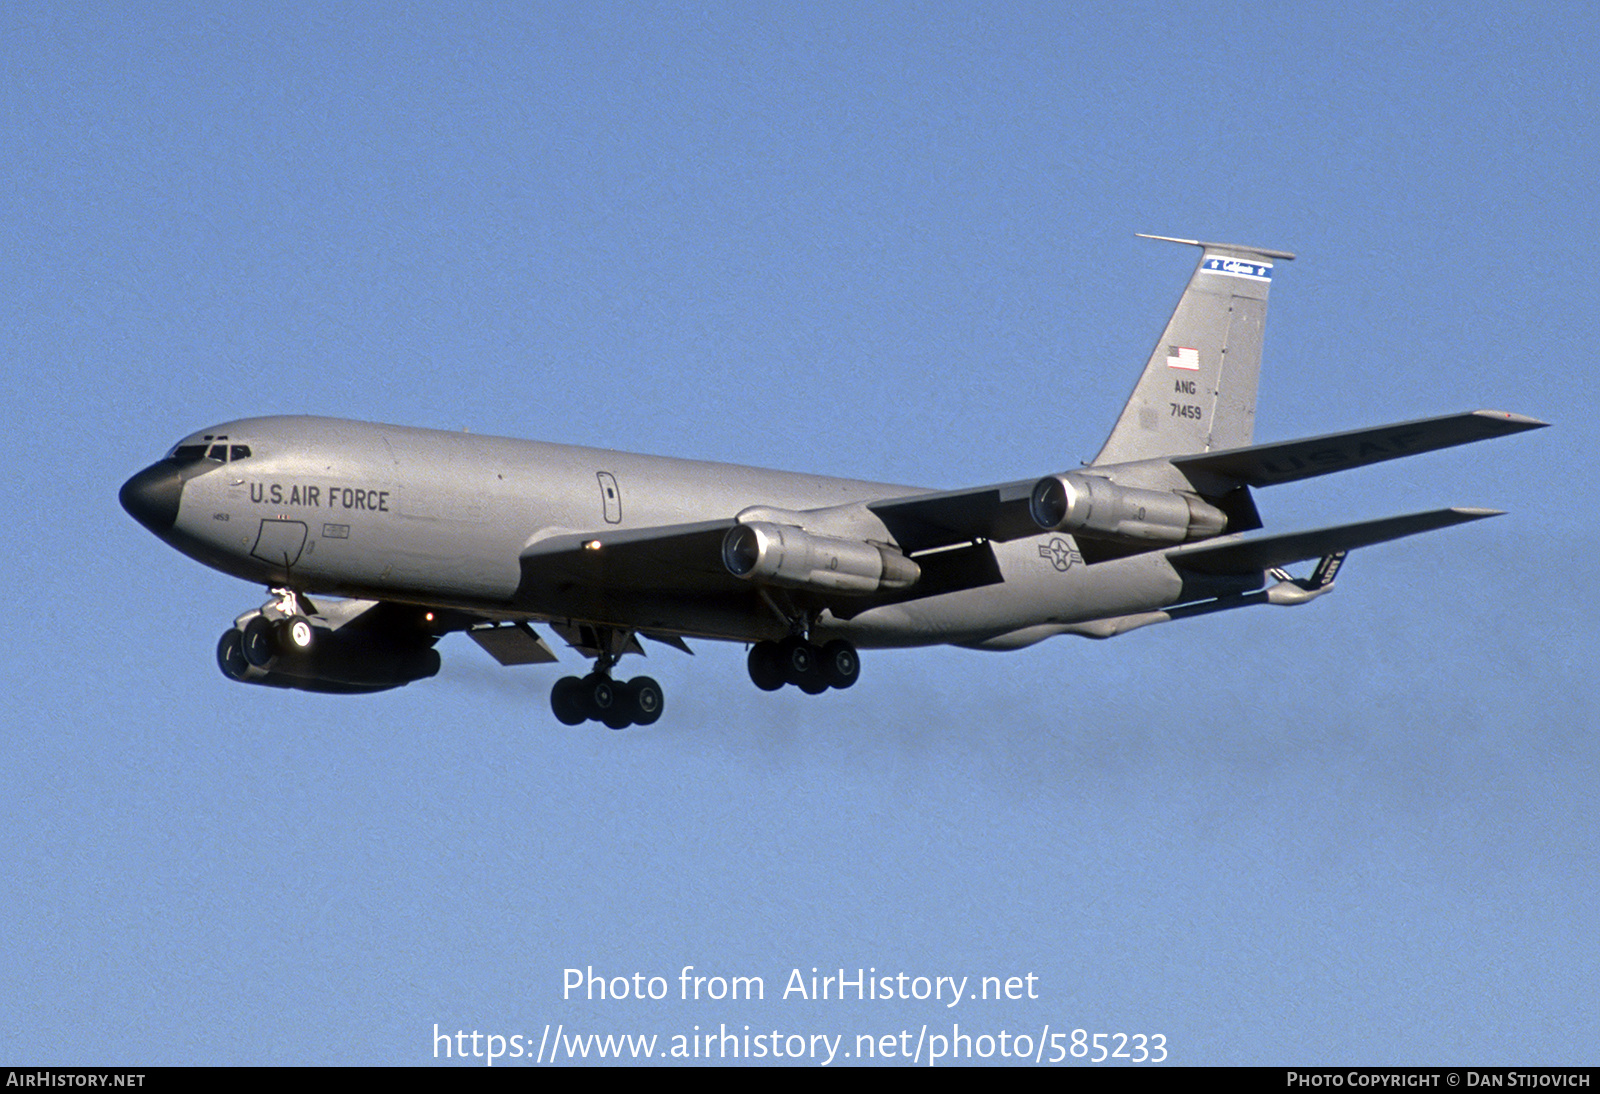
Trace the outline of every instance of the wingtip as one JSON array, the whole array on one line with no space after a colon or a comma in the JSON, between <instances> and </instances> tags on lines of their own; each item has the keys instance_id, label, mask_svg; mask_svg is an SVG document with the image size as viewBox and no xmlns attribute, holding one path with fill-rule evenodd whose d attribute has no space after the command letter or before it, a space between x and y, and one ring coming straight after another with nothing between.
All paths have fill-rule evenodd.
<instances>
[{"instance_id":1,"label":"wingtip","mask_svg":"<svg viewBox=\"0 0 1600 1094\"><path fill-rule=\"evenodd\" d=\"M1472 412L1474 415L1505 424L1509 431L1527 430L1548 427L1551 423L1528 416L1496 409L1480 409Z\"/></svg>"}]
</instances>

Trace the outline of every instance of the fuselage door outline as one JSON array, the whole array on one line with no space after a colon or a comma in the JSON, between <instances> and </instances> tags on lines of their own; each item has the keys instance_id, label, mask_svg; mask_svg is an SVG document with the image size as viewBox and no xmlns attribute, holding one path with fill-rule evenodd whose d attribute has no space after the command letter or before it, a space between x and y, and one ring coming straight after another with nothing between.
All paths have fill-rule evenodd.
<instances>
[{"instance_id":1,"label":"fuselage door outline","mask_svg":"<svg viewBox=\"0 0 1600 1094\"><path fill-rule=\"evenodd\" d=\"M610 472L600 471L597 475L602 497L603 515L605 522L609 524L620 524L622 517L620 491L614 475Z\"/></svg>"},{"instance_id":2,"label":"fuselage door outline","mask_svg":"<svg viewBox=\"0 0 1600 1094\"><path fill-rule=\"evenodd\" d=\"M299 521L267 518L262 520L256 543L250 555L274 565L282 564L286 569L296 565L305 546L308 530L306 524Z\"/></svg>"}]
</instances>

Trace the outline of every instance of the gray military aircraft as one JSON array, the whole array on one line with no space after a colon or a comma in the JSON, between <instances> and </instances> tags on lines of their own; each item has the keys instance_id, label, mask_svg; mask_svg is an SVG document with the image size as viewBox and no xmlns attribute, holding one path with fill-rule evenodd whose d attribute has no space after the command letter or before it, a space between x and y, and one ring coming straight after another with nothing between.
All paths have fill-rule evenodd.
<instances>
[{"instance_id":1,"label":"gray military aircraft","mask_svg":"<svg viewBox=\"0 0 1600 1094\"><path fill-rule=\"evenodd\" d=\"M235 681L340 694L387 690L437 673L439 637L462 630L505 666L558 660L531 623L543 623L596 665L553 685L551 707L561 723L650 724L662 714L662 688L649 676L614 682L611 671L644 637L687 651L686 637L749 643L749 677L765 691L791 684L810 694L852 686L860 671L858 648L946 644L1011 651L1063 633L1104 639L1149 624L1257 604L1300 605L1328 591L1348 550L1497 514L1489 509L1449 508L1282 534L1247 536L1263 526L1250 490L1546 425L1515 413L1482 410L1285 442L1251 444L1265 314L1274 262L1294 255L1260 248L1148 236L1202 248L1199 263L1103 449L1083 467L999 484L944 491L474 435L306 416L236 420L192 434L121 487L123 508L172 547L220 571L270 587L269 602L238 617L217 645L221 672ZM1308 577L1296 579L1281 568L1318 559Z\"/></svg>"}]
</instances>

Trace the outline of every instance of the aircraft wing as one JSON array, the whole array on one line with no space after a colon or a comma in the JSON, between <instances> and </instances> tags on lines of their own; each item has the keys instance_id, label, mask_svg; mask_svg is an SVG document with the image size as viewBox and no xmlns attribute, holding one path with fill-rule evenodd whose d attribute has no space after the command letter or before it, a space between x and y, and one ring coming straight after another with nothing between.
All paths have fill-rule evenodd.
<instances>
[{"instance_id":1,"label":"aircraft wing","mask_svg":"<svg viewBox=\"0 0 1600 1094\"><path fill-rule=\"evenodd\" d=\"M1213 474L1250 486L1264 486L1300 480L1346 469L1542 427L1549 424L1527 416L1494 410L1480 410L1283 442L1256 445L1171 458L1171 463L1193 481L1197 475Z\"/></svg>"},{"instance_id":2,"label":"aircraft wing","mask_svg":"<svg viewBox=\"0 0 1600 1094\"><path fill-rule=\"evenodd\" d=\"M1497 510L1474 508L1450 508L1306 531L1245 539L1229 537L1173 549L1166 554L1174 566L1197 573L1215 575L1245 575L1421 533L1503 514Z\"/></svg>"},{"instance_id":3,"label":"aircraft wing","mask_svg":"<svg viewBox=\"0 0 1600 1094\"><path fill-rule=\"evenodd\" d=\"M521 551L522 587L561 591L577 589L659 590L675 593L724 592L746 588L746 584L728 573L721 560L721 542L736 522L731 519L621 530L560 534L536 542Z\"/></svg>"},{"instance_id":4,"label":"aircraft wing","mask_svg":"<svg viewBox=\"0 0 1600 1094\"><path fill-rule=\"evenodd\" d=\"M1028 498L1037 478L1007 483L949 491L937 492L868 502L866 508L880 519L904 552L910 553L985 539L1003 541L1041 534L1041 529L1028 517Z\"/></svg>"},{"instance_id":5,"label":"aircraft wing","mask_svg":"<svg viewBox=\"0 0 1600 1094\"><path fill-rule=\"evenodd\" d=\"M622 530L556 534L532 543L521 552L520 600L562 609L577 617L603 612L608 596L644 594L661 603L698 600L702 603L754 596L758 587L729 573L722 559L723 540L737 521L731 519ZM892 505L935 498L925 510L913 506L892 516L895 529L922 547L962 545L920 558L921 577L912 588L864 596L792 590L788 595L832 609L845 619L871 606L999 583L1003 580L989 544L975 541L990 538L985 525L962 521L962 503L942 509L944 494L893 500ZM993 487L953 495L976 495L979 514L994 510Z\"/></svg>"}]
</instances>

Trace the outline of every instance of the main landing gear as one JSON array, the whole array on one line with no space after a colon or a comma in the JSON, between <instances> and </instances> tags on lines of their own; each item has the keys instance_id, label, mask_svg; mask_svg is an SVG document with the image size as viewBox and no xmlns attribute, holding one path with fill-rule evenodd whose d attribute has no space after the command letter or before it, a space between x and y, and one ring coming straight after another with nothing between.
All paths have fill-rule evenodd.
<instances>
[{"instance_id":1,"label":"main landing gear","mask_svg":"<svg viewBox=\"0 0 1600 1094\"><path fill-rule=\"evenodd\" d=\"M659 719L663 708L663 694L659 682L644 675L623 683L611 680L608 666L581 678L574 676L562 677L551 691L552 710L558 720L572 727L587 721L599 721L615 731L633 725L650 725Z\"/></svg>"},{"instance_id":2,"label":"main landing gear","mask_svg":"<svg viewBox=\"0 0 1600 1094\"><path fill-rule=\"evenodd\" d=\"M663 708L663 693L658 681L646 676L637 677L624 683L612 680L611 672L632 641L632 632L610 627L596 627L592 633L593 644L591 648L596 658L595 670L585 677L567 676L557 681L551 692L551 706L556 718L565 725L575 726L587 721L599 721L615 731L632 725L649 726L660 718Z\"/></svg>"},{"instance_id":3,"label":"main landing gear","mask_svg":"<svg viewBox=\"0 0 1600 1094\"><path fill-rule=\"evenodd\" d=\"M583 677L567 676L557 681L550 694L551 709L558 721L571 727L595 720L617 731L632 725L647 726L661 718L664 702L661 686L655 679L643 675L624 682L612 679L612 671L625 651L640 651L632 632L621 628L584 626L582 639L571 641L575 648L596 659L595 670ZM848 640L836 639L819 646L810 642L804 632L806 620L794 622L795 633L781 641L760 640L749 650L748 667L751 679L762 690L775 691L790 683L809 694L851 687L860 676L860 660L856 647Z\"/></svg>"},{"instance_id":4,"label":"main landing gear","mask_svg":"<svg viewBox=\"0 0 1600 1094\"><path fill-rule=\"evenodd\" d=\"M831 688L842 689L852 686L860 676L860 660L855 646L846 640L837 639L818 647L797 634L780 642L760 641L751 648L747 661L750 678L763 691L775 691L787 684L793 684L808 694L819 694Z\"/></svg>"}]
</instances>

